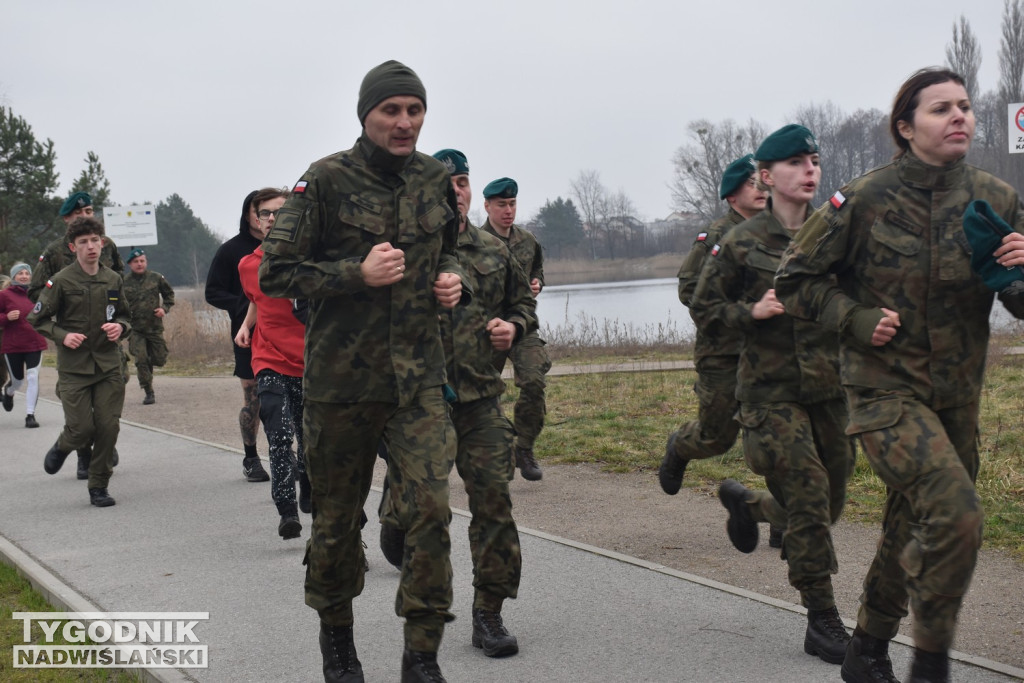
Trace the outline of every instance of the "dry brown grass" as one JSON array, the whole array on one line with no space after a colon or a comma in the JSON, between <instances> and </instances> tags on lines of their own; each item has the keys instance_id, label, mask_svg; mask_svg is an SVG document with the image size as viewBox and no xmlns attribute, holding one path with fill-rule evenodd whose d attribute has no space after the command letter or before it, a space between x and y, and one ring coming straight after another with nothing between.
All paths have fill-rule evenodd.
<instances>
[{"instance_id":1,"label":"dry brown grass","mask_svg":"<svg viewBox=\"0 0 1024 683\"><path fill-rule=\"evenodd\" d=\"M168 345L169 357L167 366L161 370L165 373L191 375L230 374L235 363L230 338L230 321L227 313L211 306L205 302L203 291L193 288L180 288L175 290L175 305L165 320L165 339Z\"/></svg>"}]
</instances>

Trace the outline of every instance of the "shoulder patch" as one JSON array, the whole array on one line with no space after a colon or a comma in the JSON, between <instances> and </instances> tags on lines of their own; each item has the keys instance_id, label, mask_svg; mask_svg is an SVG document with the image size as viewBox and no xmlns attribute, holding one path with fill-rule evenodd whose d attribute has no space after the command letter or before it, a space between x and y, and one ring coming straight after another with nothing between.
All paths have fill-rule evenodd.
<instances>
[{"instance_id":1,"label":"shoulder patch","mask_svg":"<svg viewBox=\"0 0 1024 683\"><path fill-rule=\"evenodd\" d=\"M706 232L702 232L697 235L696 240L698 242L703 242L707 239L708 235L708 233Z\"/></svg>"},{"instance_id":2,"label":"shoulder patch","mask_svg":"<svg viewBox=\"0 0 1024 683\"><path fill-rule=\"evenodd\" d=\"M294 185L292 192L294 194L304 194L308 185L308 181L300 180Z\"/></svg>"},{"instance_id":3,"label":"shoulder patch","mask_svg":"<svg viewBox=\"0 0 1024 683\"><path fill-rule=\"evenodd\" d=\"M41 302L37 302L33 308L32 311L34 313L38 313L42 310L42 306Z\"/></svg>"},{"instance_id":4,"label":"shoulder patch","mask_svg":"<svg viewBox=\"0 0 1024 683\"><path fill-rule=\"evenodd\" d=\"M836 191L834 195L829 200L833 207L837 210L841 208L846 201L846 197L840 191Z\"/></svg>"},{"instance_id":5,"label":"shoulder patch","mask_svg":"<svg viewBox=\"0 0 1024 683\"><path fill-rule=\"evenodd\" d=\"M715 244L710 251L711 256L717 256L721 249L720 244Z\"/></svg>"},{"instance_id":6,"label":"shoulder patch","mask_svg":"<svg viewBox=\"0 0 1024 683\"><path fill-rule=\"evenodd\" d=\"M47 289L48 288L52 288L53 284L53 280L52 279L48 279L45 285Z\"/></svg>"}]
</instances>

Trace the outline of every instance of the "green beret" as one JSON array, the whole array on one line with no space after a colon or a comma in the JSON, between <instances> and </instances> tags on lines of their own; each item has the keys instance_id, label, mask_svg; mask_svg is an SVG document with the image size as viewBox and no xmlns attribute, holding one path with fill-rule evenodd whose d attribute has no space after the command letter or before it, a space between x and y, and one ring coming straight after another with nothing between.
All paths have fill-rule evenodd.
<instances>
[{"instance_id":1,"label":"green beret","mask_svg":"<svg viewBox=\"0 0 1024 683\"><path fill-rule=\"evenodd\" d=\"M127 263L131 263L134 259L145 254L144 250L140 248L133 248L129 254L127 261Z\"/></svg>"},{"instance_id":2,"label":"green beret","mask_svg":"<svg viewBox=\"0 0 1024 683\"><path fill-rule=\"evenodd\" d=\"M513 179L505 177L490 182L483 190L483 195L485 199L498 198L513 198L517 197L518 191L518 185Z\"/></svg>"},{"instance_id":3,"label":"green beret","mask_svg":"<svg viewBox=\"0 0 1024 683\"><path fill-rule=\"evenodd\" d=\"M90 195L84 192L79 191L70 195L60 208L59 216L67 216L77 209L92 205L92 201Z\"/></svg>"},{"instance_id":4,"label":"green beret","mask_svg":"<svg viewBox=\"0 0 1024 683\"><path fill-rule=\"evenodd\" d=\"M740 189L756 171L756 166L754 162L752 154L748 154L730 163L726 168L721 179L720 190L720 199L724 199Z\"/></svg>"},{"instance_id":5,"label":"green beret","mask_svg":"<svg viewBox=\"0 0 1024 683\"><path fill-rule=\"evenodd\" d=\"M819 146L812 132L804 126L796 124L789 124L770 134L760 145L754 155L755 159L760 162L766 162L782 160L804 153L810 154L819 152Z\"/></svg>"},{"instance_id":6,"label":"green beret","mask_svg":"<svg viewBox=\"0 0 1024 683\"><path fill-rule=\"evenodd\" d=\"M467 157L461 152L454 149L443 149L433 154L434 158L442 162L452 176L465 175L469 175L469 167Z\"/></svg>"},{"instance_id":7,"label":"green beret","mask_svg":"<svg viewBox=\"0 0 1024 683\"><path fill-rule=\"evenodd\" d=\"M963 230L971 247L971 266L989 288L1002 294L1024 294L1024 268L1018 266L1006 267L998 264L992 253L1002 244L1002 238L1015 231L1002 218L993 211L991 206L985 200L974 200L968 206L962 218Z\"/></svg>"},{"instance_id":8,"label":"green beret","mask_svg":"<svg viewBox=\"0 0 1024 683\"><path fill-rule=\"evenodd\" d=\"M364 78L360 87L357 110L360 123L364 125L367 115L379 104L390 97L399 96L413 96L418 97L426 109L426 98L425 87L417 75L413 70L397 61L391 60L379 65L370 70Z\"/></svg>"}]
</instances>

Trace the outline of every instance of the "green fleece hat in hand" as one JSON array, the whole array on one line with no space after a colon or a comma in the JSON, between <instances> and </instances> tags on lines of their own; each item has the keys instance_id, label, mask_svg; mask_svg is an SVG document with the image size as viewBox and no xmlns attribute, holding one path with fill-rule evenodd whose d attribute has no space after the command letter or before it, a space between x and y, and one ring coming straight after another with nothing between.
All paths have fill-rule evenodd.
<instances>
[{"instance_id":1,"label":"green fleece hat in hand","mask_svg":"<svg viewBox=\"0 0 1024 683\"><path fill-rule=\"evenodd\" d=\"M1013 231L1012 227L993 211L991 206L985 200L975 200L969 204L963 216L962 224L965 235L971 247L971 267L983 280L986 286L1001 294L1024 295L1024 269L1019 266L1006 267L998 264L993 254L1002 243L1002 239Z\"/></svg>"}]
</instances>

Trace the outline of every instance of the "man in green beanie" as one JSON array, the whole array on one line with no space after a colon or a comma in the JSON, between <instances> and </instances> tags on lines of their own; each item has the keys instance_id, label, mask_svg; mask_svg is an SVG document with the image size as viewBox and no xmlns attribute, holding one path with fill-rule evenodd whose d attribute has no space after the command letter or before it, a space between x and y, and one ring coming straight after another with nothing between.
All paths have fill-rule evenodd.
<instances>
[{"instance_id":1,"label":"man in green beanie","mask_svg":"<svg viewBox=\"0 0 1024 683\"><path fill-rule=\"evenodd\" d=\"M28 294L30 300L36 302L47 283L58 272L76 261L76 257L63 234L47 245L34 268ZM95 212L91 197L88 193L80 191L70 194L61 207L58 213L67 229L78 218L94 218ZM108 236L104 235L100 263L123 276L125 265L115 243ZM88 480L92 449L90 445L76 451L78 459L76 475L79 480ZM121 360L123 382L127 383L129 370L128 357L122 345L118 344ZM118 455L115 447L114 454L114 466L118 461ZM58 378L57 391L59 397L60 384Z\"/></svg>"},{"instance_id":2,"label":"man in green beanie","mask_svg":"<svg viewBox=\"0 0 1024 683\"><path fill-rule=\"evenodd\" d=\"M727 452L735 442L739 431L739 423L733 419L738 405L735 396L737 361L744 336L725 326L715 324L704 327L697 325L694 356L698 379L694 386L699 402L697 419L684 424L669 436L659 474L660 485L667 494L674 495L679 491L687 464L691 460L709 458ZM753 154L748 154L728 164L720 182L720 198L728 202L728 212L699 233L678 274L679 301L688 307L709 254L735 226L764 210L768 193L758 185Z\"/></svg>"},{"instance_id":3,"label":"man in green beanie","mask_svg":"<svg viewBox=\"0 0 1024 683\"><path fill-rule=\"evenodd\" d=\"M407 532L395 613L405 618L402 682L443 681L436 657L446 622L452 620L452 572L450 558L448 477L455 461L455 434L442 390L447 379L438 317L469 295L455 253L458 230L457 200L444 164L415 150L427 105L425 87L411 68L392 60L371 69L362 82L356 109L363 130L354 147L314 162L295 185L264 242L259 285L268 296L309 299L304 387L304 432L314 518L306 556L305 603L318 611L321 623L320 644L326 681L363 681L354 643L352 600L363 590L364 554L360 536L360 515L371 484L378 444L383 440L389 452L389 484L399 526Z\"/></svg>"},{"instance_id":4,"label":"man in green beanie","mask_svg":"<svg viewBox=\"0 0 1024 683\"><path fill-rule=\"evenodd\" d=\"M495 355L499 371L503 369L507 357L512 359L515 385L521 390L514 407L515 445L516 464L524 478L531 481L540 480L543 475L533 453L534 443L542 430L546 413L545 392L546 387L545 376L551 366L544 340L534 330L521 340L508 352ZM539 294L544 284L542 248L534 235L515 224L518 185L512 178L499 178L486 185L483 192L485 210L488 217L481 229L495 236L504 243L527 275L534 297Z\"/></svg>"}]
</instances>

